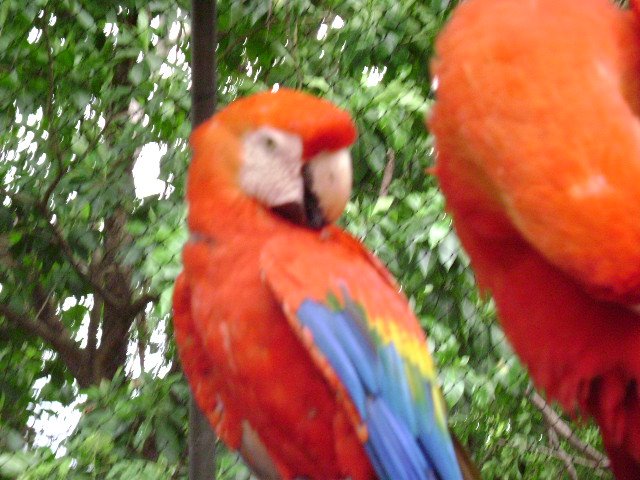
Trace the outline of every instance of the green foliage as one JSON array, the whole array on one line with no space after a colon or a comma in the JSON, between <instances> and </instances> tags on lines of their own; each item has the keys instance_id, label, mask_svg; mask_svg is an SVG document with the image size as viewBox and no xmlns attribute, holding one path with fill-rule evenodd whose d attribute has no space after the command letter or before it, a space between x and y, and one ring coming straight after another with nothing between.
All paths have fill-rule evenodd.
<instances>
[{"instance_id":1,"label":"green foliage","mask_svg":"<svg viewBox=\"0 0 640 480\"><path fill-rule=\"evenodd\" d=\"M84 413L80 421L65 443L66 453L59 457L48 446L25 452L19 435L14 431L10 432L5 452L0 455L0 478L15 478L21 480L75 479L79 480L90 479L146 478L153 479L185 477L187 407L189 395L188 388L181 375L176 374L161 378L146 375L134 381L127 380L120 373L112 382L103 381L100 385L84 390L85 399L80 406Z\"/></svg>"},{"instance_id":2,"label":"green foliage","mask_svg":"<svg viewBox=\"0 0 640 480\"><path fill-rule=\"evenodd\" d=\"M0 298L0 479L186 478L187 387L177 374L159 375L159 369L176 371L174 342L154 334L170 331L172 283L180 268L180 249L186 238L184 194L190 100L188 2L125 0L108 2L3 0L0 11ZM360 133L353 151L355 191L342 223L365 242L398 278L428 333L451 414L450 425L471 451L486 478L554 478L565 472L562 462L549 452L546 426L538 409L527 399L528 377L508 346L496 321L493 303L478 296L467 257L462 252L434 180L424 170L433 164L432 138L425 131L424 118L433 101L428 68L436 36L458 1L272 0L230 1L218 1L218 91L220 105L247 93L277 85L301 88L331 99L353 113ZM81 414L80 422L60 444L43 445L35 420L39 406L74 406ZM158 179L166 183L164 192L142 198L136 196L133 168L141 148L152 141L165 147ZM249 479L247 468L220 445L217 456L217 478ZM126 320L126 330L107 357L115 360L107 368L95 359L106 339L98 335ZM599 445L594 426L573 427L586 444ZM108 303L110 293L130 306L140 303L136 314ZM142 351L158 364L133 373ZM600 471L576 465L581 478L596 478ZM99 326L91 346L90 318L97 318ZM45 326L46 333L19 319L27 318Z\"/></svg>"}]
</instances>

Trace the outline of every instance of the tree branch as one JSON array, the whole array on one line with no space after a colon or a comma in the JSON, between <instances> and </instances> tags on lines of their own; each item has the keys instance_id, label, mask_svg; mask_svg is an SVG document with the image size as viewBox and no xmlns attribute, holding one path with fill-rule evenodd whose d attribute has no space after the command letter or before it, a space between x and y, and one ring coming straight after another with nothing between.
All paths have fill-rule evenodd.
<instances>
[{"instance_id":1,"label":"tree branch","mask_svg":"<svg viewBox=\"0 0 640 480\"><path fill-rule=\"evenodd\" d=\"M36 321L41 320L56 331L60 331L64 326L55 312L55 308L51 302L52 292L45 292L43 288L39 283L35 283L33 287L32 296L33 304L38 310L35 317Z\"/></svg>"},{"instance_id":2,"label":"tree branch","mask_svg":"<svg viewBox=\"0 0 640 480\"><path fill-rule=\"evenodd\" d=\"M136 300L131 304L130 311L135 315L139 313L144 310L144 309L148 303L156 303L159 299L159 295L150 293L144 293Z\"/></svg>"},{"instance_id":3,"label":"tree branch","mask_svg":"<svg viewBox=\"0 0 640 480\"><path fill-rule=\"evenodd\" d=\"M43 36L47 53L47 79L49 88L47 102L44 114L48 121L49 138L47 142L54 157L57 167L57 173L51 184L45 191L41 201L44 205L48 205L49 200L55 189L68 170L64 166L62 155L60 149L57 131L54 125L55 113L54 114L55 80L55 76L53 66L55 62L52 56L52 50L49 33L49 21L45 10L42 24Z\"/></svg>"},{"instance_id":4,"label":"tree branch","mask_svg":"<svg viewBox=\"0 0 640 480\"><path fill-rule=\"evenodd\" d=\"M558 454L558 451L552 448L542 445L535 444L525 448L520 445L515 445L504 439L498 439L497 444L500 448L507 446L523 453L527 452L531 448L536 452L551 457L561 459ZM609 469L598 462L576 455L572 457L571 455L573 463L579 465L592 469L595 475L602 476L603 472ZM491 459L491 453L486 457Z\"/></svg>"},{"instance_id":5,"label":"tree branch","mask_svg":"<svg viewBox=\"0 0 640 480\"><path fill-rule=\"evenodd\" d=\"M146 315L144 311L138 316L137 327L137 346L138 352L141 371L141 376L145 371L145 351L148 339L148 332L146 320Z\"/></svg>"},{"instance_id":6,"label":"tree branch","mask_svg":"<svg viewBox=\"0 0 640 480\"><path fill-rule=\"evenodd\" d=\"M97 347L98 333L98 329L102 315L103 306L103 302L101 299L94 297L94 304L90 313L89 318L87 346L90 361L92 365Z\"/></svg>"},{"instance_id":7,"label":"tree branch","mask_svg":"<svg viewBox=\"0 0 640 480\"><path fill-rule=\"evenodd\" d=\"M55 243L61 250L64 256L79 276L93 287L96 292L107 302L117 307L121 307L126 304L115 298L98 283L91 273L89 266L75 256L73 250L64 235L58 224L51 222L52 215L47 206L41 202L26 197L18 193L11 192L0 185L0 193L9 197L14 203L18 204L28 210L35 208L44 219L53 235Z\"/></svg>"},{"instance_id":8,"label":"tree branch","mask_svg":"<svg viewBox=\"0 0 640 480\"><path fill-rule=\"evenodd\" d=\"M579 451L584 453L587 457L596 462L605 468L609 468L609 460L605 455L590 445L584 442L575 435L570 427L551 407L542 396L540 396L531 386L528 388L527 395L532 403L542 414L545 421L558 435L566 440L574 448Z\"/></svg>"},{"instance_id":9,"label":"tree branch","mask_svg":"<svg viewBox=\"0 0 640 480\"><path fill-rule=\"evenodd\" d=\"M551 446L555 451L558 458L562 461L564 465L568 475L571 480L578 480L578 475L575 467L573 461L573 457L564 450L561 445L557 434L553 428L553 426L548 424L547 432Z\"/></svg>"},{"instance_id":10,"label":"tree branch","mask_svg":"<svg viewBox=\"0 0 640 480\"><path fill-rule=\"evenodd\" d=\"M4 303L0 303L0 315L2 315L8 320L28 333L41 337L62 355L71 355L79 357L82 353L76 342L73 341L68 331L63 326L60 330L56 331L45 323L33 320L22 314L14 310Z\"/></svg>"},{"instance_id":11,"label":"tree branch","mask_svg":"<svg viewBox=\"0 0 640 480\"><path fill-rule=\"evenodd\" d=\"M38 204L42 214L45 218L50 229L54 236L55 241L65 257L72 267L81 278L91 285L95 292L103 298L105 302L117 308L127 307L127 303L115 297L100 284L92 273L91 268L75 256L72 248L66 239L59 225L50 221L48 210L42 204Z\"/></svg>"},{"instance_id":12,"label":"tree branch","mask_svg":"<svg viewBox=\"0 0 640 480\"><path fill-rule=\"evenodd\" d=\"M393 178L393 174L395 166L395 153L390 147L387 152L387 162L384 169L383 176L379 192L379 197L387 195L391 182Z\"/></svg>"},{"instance_id":13,"label":"tree branch","mask_svg":"<svg viewBox=\"0 0 640 480\"><path fill-rule=\"evenodd\" d=\"M579 456L571 456L573 463L588 468L593 469L595 474L602 477L602 471L606 471L608 469L602 465L598 462ZM538 452L545 455L562 460L559 453L556 449L544 446L545 445L535 445L533 448ZM564 453L568 455L565 451Z\"/></svg>"}]
</instances>

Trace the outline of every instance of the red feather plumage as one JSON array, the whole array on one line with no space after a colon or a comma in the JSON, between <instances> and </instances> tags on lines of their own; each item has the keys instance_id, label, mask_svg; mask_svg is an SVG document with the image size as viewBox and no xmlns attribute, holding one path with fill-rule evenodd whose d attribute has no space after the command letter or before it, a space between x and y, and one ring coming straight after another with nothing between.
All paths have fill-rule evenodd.
<instances>
[{"instance_id":1,"label":"red feather plumage","mask_svg":"<svg viewBox=\"0 0 640 480\"><path fill-rule=\"evenodd\" d=\"M580 412L597 420L617 478L640 479L640 318L637 307L640 296L640 108L640 23L632 12L620 10L606 0L535 0L470 0L462 4L437 42L437 58L433 65L438 84L437 102L429 125L436 137L438 155L436 171L459 236L471 259L480 287L494 295L503 329L539 387L571 413Z\"/></svg>"},{"instance_id":2,"label":"red feather plumage","mask_svg":"<svg viewBox=\"0 0 640 480\"><path fill-rule=\"evenodd\" d=\"M444 407L424 334L407 301L385 268L354 238L333 225L316 230L287 221L241 188L238 171L247 165L242 143L250 133L266 127L302 141L298 168L316 154L348 147L354 140L356 130L348 114L329 103L298 92L282 90L276 94L264 93L235 102L197 129L192 136L194 154L188 178L189 226L192 234L183 251L184 270L176 282L174 294L175 335L184 370L199 405L225 443L239 453L262 478L367 479L395 477L388 472L410 471L415 479L438 478L457 480L461 478L446 424ZM283 168L275 162L271 169Z\"/></svg>"}]
</instances>

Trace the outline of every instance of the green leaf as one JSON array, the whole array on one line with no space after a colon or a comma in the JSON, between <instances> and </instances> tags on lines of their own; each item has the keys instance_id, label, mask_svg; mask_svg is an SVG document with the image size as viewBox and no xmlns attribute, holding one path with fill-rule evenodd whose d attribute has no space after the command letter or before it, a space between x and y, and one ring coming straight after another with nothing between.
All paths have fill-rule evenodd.
<instances>
[{"instance_id":1,"label":"green leaf","mask_svg":"<svg viewBox=\"0 0 640 480\"><path fill-rule=\"evenodd\" d=\"M149 420L143 422L137 431L134 438L133 445L136 449L142 449L146 441L152 433L153 430L151 421Z\"/></svg>"},{"instance_id":2,"label":"green leaf","mask_svg":"<svg viewBox=\"0 0 640 480\"><path fill-rule=\"evenodd\" d=\"M142 63L135 63L129 72L128 78L132 83L134 85L139 85L143 81L144 77L144 69Z\"/></svg>"},{"instance_id":3,"label":"green leaf","mask_svg":"<svg viewBox=\"0 0 640 480\"><path fill-rule=\"evenodd\" d=\"M95 22L92 16L85 10L79 7L75 15L77 19L81 26L88 30L95 28Z\"/></svg>"},{"instance_id":4,"label":"green leaf","mask_svg":"<svg viewBox=\"0 0 640 480\"><path fill-rule=\"evenodd\" d=\"M324 93L328 93L331 89L330 85L326 81L323 77L312 77L306 81L308 88L312 89L316 89Z\"/></svg>"},{"instance_id":5,"label":"green leaf","mask_svg":"<svg viewBox=\"0 0 640 480\"><path fill-rule=\"evenodd\" d=\"M76 137L71 145L71 151L75 154L79 156L84 155L87 151L89 146L89 142L87 140L82 134Z\"/></svg>"},{"instance_id":6,"label":"green leaf","mask_svg":"<svg viewBox=\"0 0 640 480\"><path fill-rule=\"evenodd\" d=\"M91 98L90 93L83 91L77 91L72 94L71 98L79 110L83 110L86 106L90 104Z\"/></svg>"},{"instance_id":7,"label":"green leaf","mask_svg":"<svg viewBox=\"0 0 640 480\"><path fill-rule=\"evenodd\" d=\"M0 453L0 474L5 477L14 478L24 474L31 466L30 460L26 453L20 452L14 453Z\"/></svg>"},{"instance_id":8,"label":"green leaf","mask_svg":"<svg viewBox=\"0 0 640 480\"><path fill-rule=\"evenodd\" d=\"M453 384L446 392L446 396L448 404L452 407L456 405L461 399L464 392L464 383L460 381Z\"/></svg>"},{"instance_id":9,"label":"green leaf","mask_svg":"<svg viewBox=\"0 0 640 480\"><path fill-rule=\"evenodd\" d=\"M378 198L376 202L372 211L372 216L374 215L388 212L388 211L393 203L394 199L392 196L386 195L387 196L382 196Z\"/></svg>"},{"instance_id":10,"label":"green leaf","mask_svg":"<svg viewBox=\"0 0 640 480\"><path fill-rule=\"evenodd\" d=\"M137 23L136 21L138 31L139 33L143 33L147 31L149 28L149 17L147 13L144 9L140 9L139 11L138 9Z\"/></svg>"},{"instance_id":11,"label":"green leaf","mask_svg":"<svg viewBox=\"0 0 640 480\"><path fill-rule=\"evenodd\" d=\"M80 324L88 313L88 310L86 306L79 304L64 311L63 318L73 326L73 327L78 328Z\"/></svg>"},{"instance_id":12,"label":"green leaf","mask_svg":"<svg viewBox=\"0 0 640 480\"><path fill-rule=\"evenodd\" d=\"M431 225L428 236L429 244L432 248L438 245L444 239L448 236L450 231L450 227L448 223L440 221L435 223Z\"/></svg>"}]
</instances>

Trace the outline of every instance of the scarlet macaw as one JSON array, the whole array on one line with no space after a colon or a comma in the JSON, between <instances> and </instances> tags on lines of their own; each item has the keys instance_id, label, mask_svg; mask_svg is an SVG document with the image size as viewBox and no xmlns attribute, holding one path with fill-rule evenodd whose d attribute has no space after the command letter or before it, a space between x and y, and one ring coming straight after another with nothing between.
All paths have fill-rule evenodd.
<instances>
[{"instance_id":1,"label":"scarlet macaw","mask_svg":"<svg viewBox=\"0 0 640 480\"><path fill-rule=\"evenodd\" d=\"M327 101L283 88L276 93L262 93L233 102L197 129L190 138L194 152L187 183L190 238L183 251L184 270L176 282L174 297L175 333L182 364L198 404L227 446L238 450L250 466L263 478L358 479L461 479L445 418L445 408L423 332L390 273L354 238L331 223L340 216L351 191L351 162L348 150L357 134L350 116Z\"/></svg>"},{"instance_id":2,"label":"scarlet macaw","mask_svg":"<svg viewBox=\"0 0 640 480\"><path fill-rule=\"evenodd\" d=\"M597 421L615 474L620 479L640 479L640 157L640 24L634 12L620 10L607 0L469 0L460 5L438 40L433 70L438 87L435 107L429 125L435 135L438 155L435 169L461 242L469 254L480 286L493 294L504 331L532 374L533 381L570 413L579 411Z\"/></svg>"}]
</instances>

